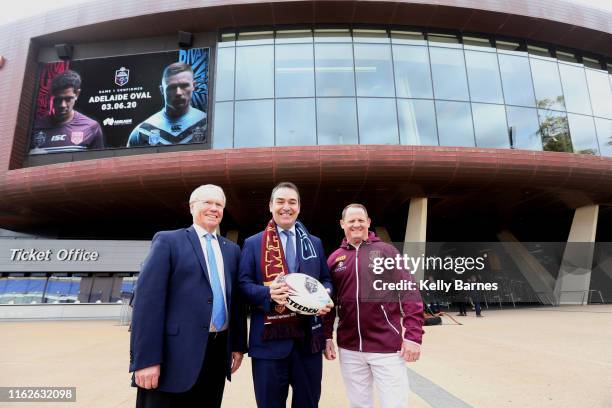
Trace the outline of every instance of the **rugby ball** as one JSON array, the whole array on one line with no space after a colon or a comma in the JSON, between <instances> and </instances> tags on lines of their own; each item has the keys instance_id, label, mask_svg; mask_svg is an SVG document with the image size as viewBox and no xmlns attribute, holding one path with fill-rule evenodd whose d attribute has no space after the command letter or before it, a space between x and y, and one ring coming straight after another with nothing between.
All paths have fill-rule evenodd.
<instances>
[{"instance_id":1,"label":"rugby ball","mask_svg":"<svg viewBox=\"0 0 612 408\"><path fill-rule=\"evenodd\" d=\"M333 303L325 287L316 279L308 275L301 273L292 273L278 277L278 282L285 282L289 288L289 293L286 306L291 310L297 313L305 315L314 315L323 307L328 304L333 304Z\"/></svg>"}]
</instances>

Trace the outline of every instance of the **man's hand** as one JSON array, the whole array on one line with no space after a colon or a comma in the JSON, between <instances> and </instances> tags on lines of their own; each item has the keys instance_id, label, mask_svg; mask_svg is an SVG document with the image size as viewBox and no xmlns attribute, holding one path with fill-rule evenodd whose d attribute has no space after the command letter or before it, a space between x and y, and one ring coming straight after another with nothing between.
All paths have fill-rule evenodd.
<instances>
[{"instance_id":1,"label":"man's hand","mask_svg":"<svg viewBox=\"0 0 612 408\"><path fill-rule=\"evenodd\" d=\"M271 299L280 305L283 305L287 303L287 298L289 294L289 290L288 285L284 282L281 283L277 281L280 277L284 276L284 273L280 273L277 277L272 283L269 287Z\"/></svg>"},{"instance_id":2,"label":"man's hand","mask_svg":"<svg viewBox=\"0 0 612 408\"><path fill-rule=\"evenodd\" d=\"M158 387L158 381L160 374L160 365L152 366L135 371L135 379L136 385L142 388L147 389L154 389Z\"/></svg>"},{"instance_id":3,"label":"man's hand","mask_svg":"<svg viewBox=\"0 0 612 408\"><path fill-rule=\"evenodd\" d=\"M327 339L325 348L324 355L327 360L334 360L336 357L336 352L333 340L331 339Z\"/></svg>"},{"instance_id":4,"label":"man's hand","mask_svg":"<svg viewBox=\"0 0 612 408\"><path fill-rule=\"evenodd\" d=\"M333 303L330 303L326 305L317 312L316 316L323 316L330 312L334 306Z\"/></svg>"},{"instance_id":5,"label":"man's hand","mask_svg":"<svg viewBox=\"0 0 612 408\"><path fill-rule=\"evenodd\" d=\"M403 359L407 362L414 362L418 360L420 356L420 346L416 343L405 340L402 343L400 354Z\"/></svg>"},{"instance_id":6,"label":"man's hand","mask_svg":"<svg viewBox=\"0 0 612 408\"><path fill-rule=\"evenodd\" d=\"M241 352L232 352L231 355L232 359L231 372L232 374L236 372L239 368L241 364L243 357L243 353Z\"/></svg>"}]
</instances>

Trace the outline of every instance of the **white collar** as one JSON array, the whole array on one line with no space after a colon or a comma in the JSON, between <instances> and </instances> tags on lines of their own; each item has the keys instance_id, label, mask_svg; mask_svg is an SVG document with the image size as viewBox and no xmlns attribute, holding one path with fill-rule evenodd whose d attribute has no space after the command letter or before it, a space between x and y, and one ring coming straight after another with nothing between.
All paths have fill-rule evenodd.
<instances>
[{"instance_id":1,"label":"white collar","mask_svg":"<svg viewBox=\"0 0 612 408\"><path fill-rule=\"evenodd\" d=\"M198 225L194 223L193 226L195 231L199 238L203 238L205 235L209 234L213 237L211 238L216 240L217 238L216 234L208 232L207 230Z\"/></svg>"},{"instance_id":2,"label":"white collar","mask_svg":"<svg viewBox=\"0 0 612 408\"><path fill-rule=\"evenodd\" d=\"M293 236L297 235L296 234L296 232L295 223L288 231L292 232ZM277 224L277 231L279 235L283 232L281 231L285 231L284 229Z\"/></svg>"}]
</instances>

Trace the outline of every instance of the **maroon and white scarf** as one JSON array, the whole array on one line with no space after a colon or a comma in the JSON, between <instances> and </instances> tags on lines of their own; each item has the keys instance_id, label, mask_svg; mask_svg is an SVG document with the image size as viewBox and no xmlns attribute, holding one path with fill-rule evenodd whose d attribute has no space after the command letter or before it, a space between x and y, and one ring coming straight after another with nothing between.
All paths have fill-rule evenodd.
<instances>
[{"instance_id":1,"label":"maroon and white scarf","mask_svg":"<svg viewBox=\"0 0 612 408\"><path fill-rule=\"evenodd\" d=\"M286 262L282 245L278 232L276 224L272 218L267 225L264 231L262 242L261 255L261 265L262 281L265 286L270 286L280 273L288 274L289 270ZM264 326L263 339L300 338L304 336L304 331L301 326L299 316L284 305L280 305L274 302L273 308L264 315Z\"/></svg>"}]
</instances>

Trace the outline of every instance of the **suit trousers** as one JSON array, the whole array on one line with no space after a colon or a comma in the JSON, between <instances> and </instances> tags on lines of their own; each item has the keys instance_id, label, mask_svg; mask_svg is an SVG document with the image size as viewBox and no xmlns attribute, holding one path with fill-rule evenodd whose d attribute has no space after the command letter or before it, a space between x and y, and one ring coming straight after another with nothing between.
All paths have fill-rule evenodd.
<instances>
[{"instance_id":1,"label":"suit trousers","mask_svg":"<svg viewBox=\"0 0 612 408\"><path fill-rule=\"evenodd\" d=\"M292 408L314 408L318 407L321 391L322 367L322 354L302 351L294 344L291 352L287 357L280 359L270 359L252 358L252 369L256 400L258 408L285 408L288 395L289 384L292 388Z\"/></svg>"},{"instance_id":2,"label":"suit trousers","mask_svg":"<svg viewBox=\"0 0 612 408\"><path fill-rule=\"evenodd\" d=\"M227 331L217 333L210 333L208 339L204 361L198 377L193 387L188 391L181 393L170 393L153 389L147 390L139 387L137 391L136 408L220 408L225 384L227 369Z\"/></svg>"},{"instance_id":3,"label":"suit trousers","mask_svg":"<svg viewBox=\"0 0 612 408\"><path fill-rule=\"evenodd\" d=\"M375 384L379 395L381 408L406 408L408 403L409 385L406 363L398 353L375 353L355 351L339 348L339 355L341 371L344 381L347 394L351 408L374 408L373 384Z\"/></svg>"}]
</instances>

